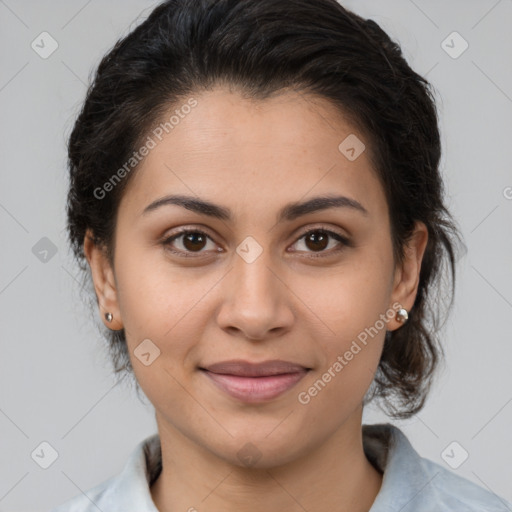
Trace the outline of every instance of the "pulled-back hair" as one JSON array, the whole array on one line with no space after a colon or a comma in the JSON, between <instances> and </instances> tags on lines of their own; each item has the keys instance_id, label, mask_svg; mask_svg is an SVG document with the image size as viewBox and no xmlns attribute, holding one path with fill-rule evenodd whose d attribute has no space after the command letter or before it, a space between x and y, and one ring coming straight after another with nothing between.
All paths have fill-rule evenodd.
<instances>
[{"instance_id":1,"label":"pulled-back hair","mask_svg":"<svg viewBox=\"0 0 512 512\"><path fill-rule=\"evenodd\" d=\"M132 156L173 105L179 105L192 95L222 84L235 89L248 99L263 100L286 90L309 93L326 99L364 135L373 169L381 182L389 206L393 254L397 263L403 261L404 249L418 220L428 227L428 241L422 264L417 296L408 321L397 330L386 333L382 356L372 385L365 397L365 404L377 397L383 401L389 414L396 418L408 418L422 408L443 351L439 341L441 318L452 304L455 282L455 241L461 239L456 226L444 204L442 180L439 167L441 149L437 114L432 85L408 66L398 45L372 20L366 20L347 10L334 0L169 0L158 5L144 21L118 42L101 61L69 139L68 145L70 184L67 207L69 241L86 283L92 283L83 250L85 231L90 229L98 246L102 247L113 265L116 216L123 191L136 172L136 167L100 199L97 192ZM112 331L104 331L116 374L131 369L124 330ZM445 272L449 280L448 303L439 299Z\"/></svg>"}]
</instances>

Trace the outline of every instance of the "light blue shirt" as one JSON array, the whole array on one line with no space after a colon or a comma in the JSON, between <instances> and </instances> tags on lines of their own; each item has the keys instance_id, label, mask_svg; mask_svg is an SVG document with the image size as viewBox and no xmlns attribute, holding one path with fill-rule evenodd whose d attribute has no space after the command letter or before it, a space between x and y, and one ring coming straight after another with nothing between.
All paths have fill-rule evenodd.
<instances>
[{"instance_id":1,"label":"light blue shirt","mask_svg":"<svg viewBox=\"0 0 512 512\"><path fill-rule=\"evenodd\" d=\"M387 424L363 425L363 445L366 456L383 474L382 486L369 512L512 512L512 504L489 491L456 474L451 470L420 456L414 449L402 431L394 425ZM161 472L161 451L159 434L154 434L137 445L120 474L107 480L88 491L69 500L50 512L158 512L151 497L150 487Z\"/></svg>"}]
</instances>

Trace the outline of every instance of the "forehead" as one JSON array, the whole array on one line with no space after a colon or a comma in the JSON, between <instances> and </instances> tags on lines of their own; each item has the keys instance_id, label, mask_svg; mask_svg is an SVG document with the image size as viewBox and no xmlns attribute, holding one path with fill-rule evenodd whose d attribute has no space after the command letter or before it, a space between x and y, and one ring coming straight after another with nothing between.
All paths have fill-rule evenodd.
<instances>
[{"instance_id":1,"label":"forehead","mask_svg":"<svg viewBox=\"0 0 512 512\"><path fill-rule=\"evenodd\" d=\"M195 107L181 110L180 103L173 105L148 134L154 145L138 167L121 201L138 208L139 213L148 202L167 193L185 193L216 201L220 196L242 212L243 204L255 205L264 202L269 209L307 196L337 192L355 197L367 207L386 208L383 191L369 160L369 141L326 99L300 93L288 91L264 100L247 99L225 88L218 88L190 96L195 100ZM181 104L187 105L187 97Z\"/></svg>"}]
</instances>

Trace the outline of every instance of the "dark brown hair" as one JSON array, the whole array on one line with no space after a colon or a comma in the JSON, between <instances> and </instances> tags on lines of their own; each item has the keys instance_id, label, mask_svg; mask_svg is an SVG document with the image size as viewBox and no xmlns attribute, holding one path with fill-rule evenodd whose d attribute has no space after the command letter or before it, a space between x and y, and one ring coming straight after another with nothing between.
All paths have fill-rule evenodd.
<instances>
[{"instance_id":1,"label":"dark brown hair","mask_svg":"<svg viewBox=\"0 0 512 512\"><path fill-rule=\"evenodd\" d=\"M84 236L88 227L113 264L116 215L123 190L136 171L136 167L100 199L97 192L128 161L169 109L192 94L222 83L234 87L248 98L263 100L286 89L312 94L326 99L365 134L373 167L380 179L388 201L395 261L400 262L416 221L422 221L428 228L429 239L422 265L417 297L408 322L396 331L386 333L382 356L374 381L365 398L365 403L380 397L392 418L407 418L422 408L443 351L438 339L442 315L452 305L455 282L455 241L461 239L455 224L444 204L442 180L439 169L441 148L436 107L431 85L408 66L399 47L373 20L361 18L332 0L170 0L159 4L144 22L119 41L101 61L73 129L68 144L70 183L67 207L69 240L84 277L84 284L92 283L83 251ZM124 330L105 332L116 373L131 369ZM446 271L451 285L448 293L449 303L439 302L442 278Z\"/></svg>"}]
</instances>

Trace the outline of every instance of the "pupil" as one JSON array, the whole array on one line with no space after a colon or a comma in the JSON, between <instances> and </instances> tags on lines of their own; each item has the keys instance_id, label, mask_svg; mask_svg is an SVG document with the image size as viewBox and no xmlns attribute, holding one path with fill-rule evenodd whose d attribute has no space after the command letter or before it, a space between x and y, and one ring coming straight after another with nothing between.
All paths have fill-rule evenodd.
<instances>
[{"instance_id":1,"label":"pupil","mask_svg":"<svg viewBox=\"0 0 512 512\"><path fill-rule=\"evenodd\" d=\"M185 247L189 250L197 249L201 249L202 248L201 243L202 243L204 247L204 236L199 233L189 233L185 236L184 241L184 243ZM197 245L199 239L199 248ZM187 243L191 241L191 244Z\"/></svg>"},{"instance_id":2,"label":"pupil","mask_svg":"<svg viewBox=\"0 0 512 512\"><path fill-rule=\"evenodd\" d=\"M307 241L313 241L313 247L309 247L313 249L320 250L325 249L326 245L327 237L324 233L316 231L318 232L316 232L311 233L308 238L307 236ZM320 240L320 246L315 246Z\"/></svg>"}]
</instances>

